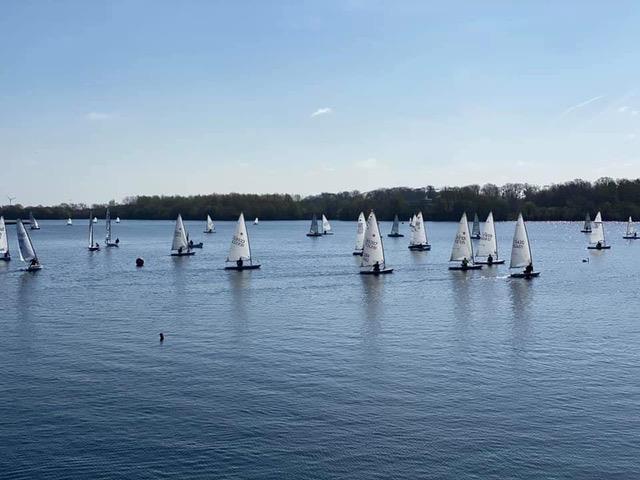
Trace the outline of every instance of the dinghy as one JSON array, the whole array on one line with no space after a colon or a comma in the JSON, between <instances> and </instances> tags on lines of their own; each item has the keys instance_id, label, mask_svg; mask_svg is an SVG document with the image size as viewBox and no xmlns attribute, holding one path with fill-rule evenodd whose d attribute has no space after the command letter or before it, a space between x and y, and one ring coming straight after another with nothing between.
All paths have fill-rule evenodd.
<instances>
[{"instance_id":1,"label":"dinghy","mask_svg":"<svg viewBox=\"0 0 640 480\"><path fill-rule=\"evenodd\" d=\"M357 222L357 228L355 248L354 247L353 255L362 256L363 254L365 235L366 225L366 221L363 211L359 215Z\"/></svg>"},{"instance_id":2,"label":"dinghy","mask_svg":"<svg viewBox=\"0 0 640 480\"><path fill-rule=\"evenodd\" d=\"M483 265L475 264L471 236L469 232L469 226L466 214L464 212L459 222L457 232L454 241L450 258L450 262L460 262L459 265L450 266L448 270L460 270L464 271L481 269Z\"/></svg>"},{"instance_id":3,"label":"dinghy","mask_svg":"<svg viewBox=\"0 0 640 480\"><path fill-rule=\"evenodd\" d=\"M257 216L254 220L254 225L258 225L259 224L259 220Z\"/></svg>"},{"instance_id":4,"label":"dinghy","mask_svg":"<svg viewBox=\"0 0 640 480\"><path fill-rule=\"evenodd\" d=\"M505 263L505 259L499 259L498 252L496 231L492 212L490 212L484 224L481 229L481 236L477 248L475 263L485 265L496 265Z\"/></svg>"},{"instance_id":5,"label":"dinghy","mask_svg":"<svg viewBox=\"0 0 640 480\"><path fill-rule=\"evenodd\" d=\"M0 261L10 261L11 259L6 228L4 217L0 215Z\"/></svg>"},{"instance_id":6,"label":"dinghy","mask_svg":"<svg viewBox=\"0 0 640 480\"><path fill-rule=\"evenodd\" d=\"M88 238L89 242L88 249L90 251L96 251L100 250L99 244L94 240L94 231L93 224L96 222L93 222L91 218L91 214L90 213L89 220L89 234Z\"/></svg>"},{"instance_id":7,"label":"dinghy","mask_svg":"<svg viewBox=\"0 0 640 480\"><path fill-rule=\"evenodd\" d=\"M318 222L316 214L313 214L313 215L309 232L305 235L308 237L321 237L322 235L319 231Z\"/></svg>"},{"instance_id":8,"label":"dinghy","mask_svg":"<svg viewBox=\"0 0 640 480\"><path fill-rule=\"evenodd\" d=\"M513 239L510 265L510 269L524 267L524 271L510 274L510 278L521 278L528 279L538 277L540 273L533 270L532 257L528 233L521 212L517 220Z\"/></svg>"},{"instance_id":9,"label":"dinghy","mask_svg":"<svg viewBox=\"0 0 640 480\"><path fill-rule=\"evenodd\" d=\"M109 208L107 208L106 213L106 235L105 242L107 247L119 247L119 242L120 244L119 238L116 238L115 243L112 239L112 230L110 212Z\"/></svg>"},{"instance_id":10,"label":"dinghy","mask_svg":"<svg viewBox=\"0 0 640 480\"><path fill-rule=\"evenodd\" d=\"M239 271L256 269L260 268L260 264L252 261L250 245L248 234L243 213L241 213L239 217L234 235L232 239L229 253L226 261L225 270L235 270Z\"/></svg>"},{"instance_id":11,"label":"dinghy","mask_svg":"<svg viewBox=\"0 0 640 480\"><path fill-rule=\"evenodd\" d=\"M473 224L472 228L471 237L473 239L479 239L481 238L480 225L479 218L477 213L475 213L474 216Z\"/></svg>"},{"instance_id":12,"label":"dinghy","mask_svg":"<svg viewBox=\"0 0 640 480\"><path fill-rule=\"evenodd\" d=\"M175 225L172 245L171 250L171 256L190 256L196 254L189 247L187 234L182 218L180 214L178 214Z\"/></svg>"},{"instance_id":13,"label":"dinghy","mask_svg":"<svg viewBox=\"0 0 640 480\"><path fill-rule=\"evenodd\" d=\"M189 234L187 234L187 239L189 248L192 249L196 248L198 249L202 249L203 247L203 242L195 243L189 238Z\"/></svg>"},{"instance_id":14,"label":"dinghy","mask_svg":"<svg viewBox=\"0 0 640 480\"><path fill-rule=\"evenodd\" d=\"M120 222L120 217L118 217L120 216L116 217L116 223L119 224Z\"/></svg>"},{"instance_id":15,"label":"dinghy","mask_svg":"<svg viewBox=\"0 0 640 480\"><path fill-rule=\"evenodd\" d=\"M602 213L598 212L591 226L592 229L590 233L588 249L597 250L609 249L612 247L606 243L605 235L604 230L604 226L602 220L601 214Z\"/></svg>"},{"instance_id":16,"label":"dinghy","mask_svg":"<svg viewBox=\"0 0 640 480\"><path fill-rule=\"evenodd\" d=\"M328 220L324 214L323 213L322 218L323 235L333 235L332 229L330 224Z\"/></svg>"},{"instance_id":17,"label":"dinghy","mask_svg":"<svg viewBox=\"0 0 640 480\"><path fill-rule=\"evenodd\" d=\"M94 224L98 222L98 220L96 216L95 218L94 216L93 221Z\"/></svg>"},{"instance_id":18,"label":"dinghy","mask_svg":"<svg viewBox=\"0 0 640 480\"><path fill-rule=\"evenodd\" d=\"M394 219L391 231L388 235L388 237L396 238L400 237L404 237L404 235L400 233L399 232L399 218L397 214L394 217Z\"/></svg>"},{"instance_id":19,"label":"dinghy","mask_svg":"<svg viewBox=\"0 0 640 480\"><path fill-rule=\"evenodd\" d=\"M16 225L19 249L20 259L28 265L26 270L31 272L40 270L42 268L32 243L30 236L24 226L22 221L18 218Z\"/></svg>"},{"instance_id":20,"label":"dinghy","mask_svg":"<svg viewBox=\"0 0 640 480\"><path fill-rule=\"evenodd\" d=\"M393 273L393 269L386 267L383 243L376 217L372 210L367 220L365 231L365 238L361 265L359 274L376 275Z\"/></svg>"},{"instance_id":21,"label":"dinghy","mask_svg":"<svg viewBox=\"0 0 640 480\"><path fill-rule=\"evenodd\" d=\"M428 243L426 232L423 219L422 212L419 212L414 218L413 223L410 229L410 243L408 247L410 251L427 251L431 249L431 247Z\"/></svg>"},{"instance_id":22,"label":"dinghy","mask_svg":"<svg viewBox=\"0 0 640 480\"><path fill-rule=\"evenodd\" d=\"M69 217L66 223L67 226L72 226L73 224L72 219Z\"/></svg>"},{"instance_id":23,"label":"dinghy","mask_svg":"<svg viewBox=\"0 0 640 480\"><path fill-rule=\"evenodd\" d=\"M204 233L208 234L215 233L215 226L212 219L211 219L210 215L207 215L205 228Z\"/></svg>"},{"instance_id":24,"label":"dinghy","mask_svg":"<svg viewBox=\"0 0 640 480\"><path fill-rule=\"evenodd\" d=\"M630 216L627 223L626 233L623 236L624 239L638 239L640 238L637 233L637 232L633 223L632 217Z\"/></svg>"},{"instance_id":25,"label":"dinghy","mask_svg":"<svg viewBox=\"0 0 640 480\"><path fill-rule=\"evenodd\" d=\"M592 224L589 213L586 213L585 219L582 230L580 231L583 233L591 233L592 229L591 222Z\"/></svg>"},{"instance_id":26,"label":"dinghy","mask_svg":"<svg viewBox=\"0 0 640 480\"><path fill-rule=\"evenodd\" d=\"M30 229L33 230L39 230L40 228L40 227L37 221L34 217L32 212L31 211L29 215L30 217Z\"/></svg>"}]
</instances>

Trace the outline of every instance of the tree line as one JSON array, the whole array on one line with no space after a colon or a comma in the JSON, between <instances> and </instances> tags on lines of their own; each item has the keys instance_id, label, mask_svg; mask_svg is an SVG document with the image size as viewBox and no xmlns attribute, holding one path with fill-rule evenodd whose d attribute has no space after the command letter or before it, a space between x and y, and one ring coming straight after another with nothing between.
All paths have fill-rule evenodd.
<instances>
[{"instance_id":1,"label":"tree line","mask_svg":"<svg viewBox=\"0 0 640 480\"><path fill-rule=\"evenodd\" d=\"M129 197L118 203L112 201L107 204L62 204L54 206L37 206L7 205L0 207L0 213L8 219L27 218L31 211L37 219L87 218L90 214L104 218L106 207L110 208L112 217L119 216L124 219L173 219L180 213L185 219L202 220L209 214L216 220L234 220L242 210L247 218L258 217L262 220L291 220L308 219L314 214L326 214L329 219L354 220L361 211L366 212L374 208L379 220L391 220L397 213L403 221L418 211L422 211L426 219L432 221L456 221L465 210L469 215L476 213L482 218L492 211L496 220L514 220L521 211L527 220L582 220L587 212L593 216L599 209L605 220L625 220L630 216L640 219L640 179L614 179L606 177L593 182L577 180L542 187L525 183L509 183L502 186L492 184L437 188L432 186L421 188L396 187L364 192L355 191L335 193L326 193L305 197L287 194L216 194L189 196L143 196Z\"/></svg>"}]
</instances>

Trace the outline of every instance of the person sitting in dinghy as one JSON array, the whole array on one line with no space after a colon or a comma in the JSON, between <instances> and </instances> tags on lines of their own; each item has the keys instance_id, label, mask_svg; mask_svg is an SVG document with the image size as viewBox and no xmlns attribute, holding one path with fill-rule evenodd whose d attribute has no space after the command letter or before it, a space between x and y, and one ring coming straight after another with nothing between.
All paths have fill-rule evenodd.
<instances>
[{"instance_id":1,"label":"person sitting in dinghy","mask_svg":"<svg viewBox=\"0 0 640 480\"><path fill-rule=\"evenodd\" d=\"M238 268L241 269L243 266L243 262L242 258L239 258L236 263Z\"/></svg>"},{"instance_id":2,"label":"person sitting in dinghy","mask_svg":"<svg viewBox=\"0 0 640 480\"><path fill-rule=\"evenodd\" d=\"M533 273L533 269L532 262L531 262L525 267L524 272L525 275L530 275Z\"/></svg>"},{"instance_id":3,"label":"person sitting in dinghy","mask_svg":"<svg viewBox=\"0 0 640 480\"><path fill-rule=\"evenodd\" d=\"M493 257L490 253L487 258L487 263L488 265L492 265L493 263Z\"/></svg>"},{"instance_id":4,"label":"person sitting in dinghy","mask_svg":"<svg viewBox=\"0 0 640 480\"><path fill-rule=\"evenodd\" d=\"M380 272L380 265L378 261L377 260L373 266L373 271L376 272Z\"/></svg>"},{"instance_id":5,"label":"person sitting in dinghy","mask_svg":"<svg viewBox=\"0 0 640 480\"><path fill-rule=\"evenodd\" d=\"M30 267L35 267L39 266L38 260L34 258L35 259L32 259L30 263Z\"/></svg>"},{"instance_id":6,"label":"person sitting in dinghy","mask_svg":"<svg viewBox=\"0 0 640 480\"><path fill-rule=\"evenodd\" d=\"M462 268L467 268L468 266L469 261L468 260L466 257L464 257L461 263Z\"/></svg>"},{"instance_id":7,"label":"person sitting in dinghy","mask_svg":"<svg viewBox=\"0 0 640 480\"><path fill-rule=\"evenodd\" d=\"M119 244L119 238L116 238L115 243L118 244Z\"/></svg>"},{"instance_id":8,"label":"person sitting in dinghy","mask_svg":"<svg viewBox=\"0 0 640 480\"><path fill-rule=\"evenodd\" d=\"M189 240L189 248L190 248L192 249L194 244L192 240Z\"/></svg>"},{"instance_id":9,"label":"person sitting in dinghy","mask_svg":"<svg viewBox=\"0 0 640 480\"><path fill-rule=\"evenodd\" d=\"M602 242L600 241L599 240L596 244L596 249L602 249Z\"/></svg>"}]
</instances>

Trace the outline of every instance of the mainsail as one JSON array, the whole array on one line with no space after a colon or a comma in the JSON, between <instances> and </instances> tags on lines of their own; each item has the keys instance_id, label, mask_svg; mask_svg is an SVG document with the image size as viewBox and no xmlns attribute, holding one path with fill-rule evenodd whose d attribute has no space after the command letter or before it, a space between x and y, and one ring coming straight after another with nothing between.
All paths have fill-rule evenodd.
<instances>
[{"instance_id":1,"label":"mainsail","mask_svg":"<svg viewBox=\"0 0 640 480\"><path fill-rule=\"evenodd\" d=\"M17 229L17 233L20 257L22 261L29 263L34 260L38 261L38 259L30 237L23 224L19 218L16 223Z\"/></svg>"},{"instance_id":2,"label":"mainsail","mask_svg":"<svg viewBox=\"0 0 640 480\"><path fill-rule=\"evenodd\" d=\"M491 255L494 261L498 259L498 254L496 233L494 221L492 212L490 212L481 230L481 233L477 248L476 256L486 258Z\"/></svg>"},{"instance_id":3,"label":"mainsail","mask_svg":"<svg viewBox=\"0 0 640 480\"><path fill-rule=\"evenodd\" d=\"M227 258L227 262L237 262L238 260L249 261L251 260L251 254L249 240L244 217L242 212L239 217L234 235L231 242L229 253Z\"/></svg>"},{"instance_id":4,"label":"mainsail","mask_svg":"<svg viewBox=\"0 0 640 480\"><path fill-rule=\"evenodd\" d=\"M206 222L205 233L212 233L215 229L215 227L213 221L210 216L211 215L207 215Z\"/></svg>"},{"instance_id":5,"label":"mainsail","mask_svg":"<svg viewBox=\"0 0 640 480\"><path fill-rule=\"evenodd\" d=\"M367 220L365 232L365 237L361 267L366 268L373 267L377 263L380 269L384 269L385 263L384 250L381 236L380 235L378 223L374 213L372 210Z\"/></svg>"},{"instance_id":6,"label":"mainsail","mask_svg":"<svg viewBox=\"0 0 640 480\"><path fill-rule=\"evenodd\" d=\"M394 219L391 231L391 235L394 236L399 234L399 218L397 214L394 217Z\"/></svg>"},{"instance_id":7,"label":"mainsail","mask_svg":"<svg viewBox=\"0 0 640 480\"><path fill-rule=\"evenodd\" d=\"M463 213L458 225L458 229L456 235L453 245L451 254L450 261L461 261L465 259L471 263L473 263L473 250L472 243L469 232L469 227L466 213Z\"/></svg>"},{"instance_id":8,"label":"mainsail","mask_svg":"<svg viewBox=\"0 0 640 480\"><path fill-rule=\"evenodd\" d=\"M366 221L363 211L359 215L357 222L357 229L355 247L354 251L358 252L362 252L364 247L365 235L366 225Z\"/></svg>"},{"instance_id":9,"label":"mainsail","mask_svg":"<svg viewBox=\"0 0 640 480\"><path fill-rule=\"evenodd\" d=\"M32 212L31 211L29 215L30 217L30 228L33 230L40 229L39 225Z\"/></svg>"},{"instance_id":10,"label":"mainsail","mask_svg":"<svg viewBox=\"0 0 640 480\"><path fill-rule=\"evenodd\" d=\"M426 231L424 227L424 223L423 219L422 212L419 212L414 218L413 224L411 227L410 246L427 245Z\"/></svg>"},{"instance_id":11,"label":"mainsail","mask_svg":"<svg viewBox=\"0 0 640 480\"><path fill-rule=\"evenodd\" d=\"M0 216L0 256L4 257L7 256L8 258L9 248L8 240L5 222L3 216Z\"/></svg>"},{"instance_id":12,"label":"mainsail","mask_svg":"<svg viewBox=\"0 0 640 480\"><path fill-rule=\"evenodd\" d=\"M523 219L522 214L519 214L516 224L513 240L512 247L510 264L510 268L520 268L528 266L532 261L532 257L527 229Z\"/></svg>"},{"instance_id":13,"label":"mainsail","mask_svg":"<svg viewBox=\"0 0 640 480\"><path fill-rule=\"evenodd\" d=\"M585 219L583 227L583 231L586 232L590 232L592 228L591 223L592 223L590 217L589 213L586 213Z\"/></svg>"},{"instance_id":14,"label":"mainsail","mask_svg":"<svg viewBox=\"0 0 640 480\"><path fill-rule=\"evenodd\" d=\"M309 234L313 235L317 235L319 231L317 218L316 214L313 214L311 222Z\"/></svg>"},{"instance_id":15,"label":"mainsail","mask_svg":"<svg viewBox=\"0 0 640 480\"><path fill-rule=\"evenodd\" d=\"M636 234L636 229L633 222L632 217L630 216L627 223L626 236L634 236L635 232Z\"/></svg>"},{"instance_id":16,"label":"mainsail","mask_svg":"<svg viewBox=\"0 0 640 480\"><path fill-rule=\"evenodd\" d=\"M590 244L595 245L599 243L603 246L606 245L605 239L604 228L602 220L601 214L602 213L598 212L591 226L591 230L589 238L590 240Z\"/></svg>"},{"instance_id":17,"label":"mainsail","mask_svg":"<svg viewBox=\"0 0 640 480\"><path fill-rule=\"evenodd\" d=\"M473 238L479 238L481 233L480 230L480 224L478 215L475 212L474 216L473 225L471 234Z\"/></svg>"},{"instance_id":18,"label":"mainsail","mask_svg":"<svg viewBox=\"0 0 640 480\"><path fill-rule=\"evenodd\" d=\"M331 227L330 223L324 214L322 214L322 222L323 232L324 234L331 233Z\"/></svg>"},{"instance_id":19,"label":"mainsail","mask_svg":"<svg viewBox=\"0 0 640 480\"><path fill-rule=\"evenodd\" d=\"M173 251L177 251L181 249L186 253L189 250L186 230L184 226L182 218L180 214L178 214L175 226L172 246L171 249Z\"/></svg>"},{"instance_id":20,"label":"mainsail","mask_svg":"<svg viewBox=\"0 0 640 480\"><path fill-rule=\"evenodd\" d=\"M94 236L94 232L93 223L91 219L91 215L90 213L89 220L89 235L88 233L89 248L93 248L95 247Z\"/></svg>"},{"instance_id":21,"label":"mainsail","mask_svg":"<svg viewBox=\"0 0 640 480\"><path fill-rule=\"evenodd\" d=\"M110 212L109 208L107 208L106 213L106 222L105 220L106 226L106 244L111 243L112 233L111 221Z\"/></svg>"}]
</instances>

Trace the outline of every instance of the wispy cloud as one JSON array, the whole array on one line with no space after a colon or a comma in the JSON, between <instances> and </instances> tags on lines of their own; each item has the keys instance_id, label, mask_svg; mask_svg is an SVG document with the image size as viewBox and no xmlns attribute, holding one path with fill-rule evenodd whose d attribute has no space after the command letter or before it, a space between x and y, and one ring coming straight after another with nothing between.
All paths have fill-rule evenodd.
<instances>
[{"instance_id":1,"label":"wispy cloud","mask_svg":"<svg viewBox=\"0 0 640 480\"><path fill-rule=\"evenodd\" d=\"M364 169L374 169L378 167L379 163L377 159L375 158L368 158L366 159L355 162L356 167Z\"/></svg>"},{"instance_id":2,"label":"wispy cloud","mask_svg":"<svg viewBox=\"0 0 640 480\"><path fill-rule=\"evenodd\" d=\"M561 118L565 116L575 110L586 106L599 100L604 98L606 96L602 95L599 95L576 104L569 107L562 112L558 118Z\"/></svg>"},{"instance_id":3,"label":"wispy cloud","mask_svg":"<svg viewBox=\"0 0 640 480\"><path fill-rule=\"evenodd\" d=\"M623 113L627 111L631 107L627 106L622 106L617 109L617 110L619 113Z\"/></svg>"},{"instance_id":4,"label":"wispy cloud","mask_svg":"<svg viewBox=\"0 0 640 480\"><path fill-rule=\"evenodd\" d=\"M332 108L328 107L323 107L325 108L320 108L313 112L310 116L313 117L329 114L330 114L333 112Z\"/></svg>"},{"instance_id":5,"label":"wispy cloud","mask_svg":"<svg viewBox=\"0 0 640 480\"><path fill-rule=\"evenodd\" d=\"M90 112L85 115L85 119L92 121L101 121L110 119L114 117L114 114L110 113L102 112Z\"/></svg>"}]
</instances>

